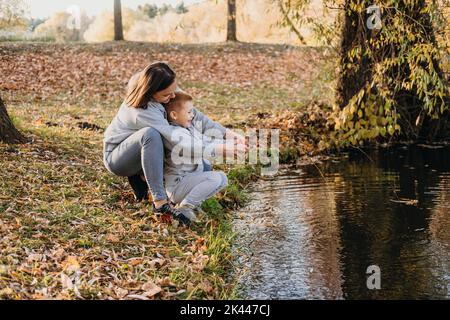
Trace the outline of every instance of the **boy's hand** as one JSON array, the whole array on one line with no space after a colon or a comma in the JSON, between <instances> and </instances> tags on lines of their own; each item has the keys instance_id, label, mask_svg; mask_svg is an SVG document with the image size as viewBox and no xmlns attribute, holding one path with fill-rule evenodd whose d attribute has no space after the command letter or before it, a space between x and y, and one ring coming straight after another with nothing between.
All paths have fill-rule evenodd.
<instances>
[{"instance_id":1,"label":"boy's hand","mask_svg":"<svg viewBox=\"0 0 450 320\"><path fill-rule=\"evenodd\" d=\"M225 157L233 157L237 154L241 154L246 152L247 148L245 145L240 144L234 145L236 144L229 144L225 143L217 146L215 151L216 155L222 154Z\"/></svg>"}]
</instances>

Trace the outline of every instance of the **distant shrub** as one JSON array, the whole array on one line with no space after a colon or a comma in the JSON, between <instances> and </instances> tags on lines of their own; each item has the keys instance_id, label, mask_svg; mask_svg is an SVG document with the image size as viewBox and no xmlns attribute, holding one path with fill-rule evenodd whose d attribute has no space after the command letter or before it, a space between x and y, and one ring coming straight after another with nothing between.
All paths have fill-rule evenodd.
<instances>
[{"instance_id":1,"label":"distant shrub","mask_svg":"<svg viewBox=\"0 0 450 320\"><path fill-rule=\"evenodd\" d=\"M79 26L72 27L70 24L71 15L66 12L58 12L53 14L50 18L43 23L39 24L34 31L37 36L42 36L52 38L59 42L76 41L83 41L83 34L87 29L91 22L91 20L83 11L80 16Z\"/></svg>"},{"instance_id":2,"label":"distant shrub","mask_svg":"<svg viewBox=\"0 0 450 320\"><path fill-rule=\"evenodd\" d=\"M29 31L19 30L0 30L0 42L4 42L8 41L12 42L19 41L24 41L47 42L51 42L55 41L55 38L51 35L46 35L44 34L38 35L33 32Z\"/></svg>"},{"instance_id":3,"label":"distant shrub","mask_svg":"<svg viewBox=\"0 0 450 320\"><path fill-rule=\"evenodd\" d=\"M92 23L84 33L84 39L89 42L97 42L112 41L114 38L114 28L113 11L107 10L98 15ZM122 13L123 28L124 34L126 40L132 40L126 35L132 27L136 22L143 23L149 22L150 20L144 13L138 10L134 10L127 8L123 8Z\"/></svg>"}]
</instances>

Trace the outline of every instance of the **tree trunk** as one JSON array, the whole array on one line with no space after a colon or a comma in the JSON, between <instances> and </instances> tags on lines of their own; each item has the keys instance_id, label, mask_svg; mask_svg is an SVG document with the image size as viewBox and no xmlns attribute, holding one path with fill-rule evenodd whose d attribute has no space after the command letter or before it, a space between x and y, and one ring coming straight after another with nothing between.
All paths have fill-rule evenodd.
<instances>
[{"instance_id":1,"label":"tree trunk","mask_svg":"<svg viewBox=\"0 0 450 320\"><path fill-rule=\"evenodd\" d=\"M228 11L227 18L228 16L227 23L227 41L237 42L236 29L236 0L228 0Z\"/></svg>"},{"instance_id":2,"label":"tree trunk","mask_svg":"<svg viewBox=\"0 0 450 320\"><path fill-rule=\"evenodd\" d=\"M6 107L3 101L0 96L0 141L10 144L15 143L22 143L26 142L26 138L14 127L7 112Z\"/></svg>"},{"instance_id":3,"label":"tree trunk","mask_svg":"<svg viewBox=\"0 0 450 320\"><path fill-rule=\"evenodd\" d=\"M114 0L114 24L115 34L114 39L115 41L119 41L124 40L123 31L122 16L121 1L119 0Z\"/></svg>"},{"instance_id":4,"label":"tree trunk","mask_svg":"<svg viewBox=\"0 0 450 320\"><path fill-rule=\"evenodd\" d=\"M368 58L362 57L358 62L354 64L353 68L344 70L344 66L350 63L348 56L350 50L358 45L362 45L367 42L372 32L365 27L365 19L361 19L359 15L353 11L349 10L352 0L346 0L344 10L345 14L344 23L342 29L340 52L340 62L341 70L337 86L337 101L340 108L344 108L352 97L360 91L367 82L371 80L372 72L370 66L370 62ZM371 1L364 1L367 7L369 6Z\"/></svg>"},{"instance_id":5,"label":"tree trunk","mask_svg":"<svg viewBox=\"0 0 450 320\"><path fill-rule=\"evenodd\" d=\"M365 11L356 13L352 5L356 5L366 8L372 5L373 1L369 0L345 0L345 14L341 38L340 59L341 70L338 81L337 90L337 103L341 109L348 105L348 101L375 79L376 69L380 64L386 64L387 59L394 59L401 62L394 65L384 72L385 78L394 80L388 84L387 91L392 93L392 98L395 103L395 109L401 117L399 121L401 128L401 138L415 140L424 138L431 141L443 132L441 122L446 120L448 112L439 116L440 120L434 120L432 115L438 115L436 111L432 114L428 114L424 109L424 99L420 95L418 89L415 85L408 89L398 88L400 84L408 82L413 74L405 53L410 53L424 45L429 45L435 49L437 46L433 28L429 14L425 12L426 0L420 0L412 4L403 0L395 1L396 8L386 8L382 18L382 28L392 28L398 21L398 17L404 17L401 23L406 27L412 27L417 33L416 38L387 43L377 47L371 45L371 41L379 41L381 32L376 29L367 28L367 15ZM431 70L437 74L437 78L445 79L437 58L433 57ZM362 51L370 50L370 55L361 55L355 58L352 54L356 48ZM380 83L375 80L376 84L371 93L375 96L379 96ZM418 67L428 71L430 67L427 62L418 62Z\"/></svg>"}]
</instances>

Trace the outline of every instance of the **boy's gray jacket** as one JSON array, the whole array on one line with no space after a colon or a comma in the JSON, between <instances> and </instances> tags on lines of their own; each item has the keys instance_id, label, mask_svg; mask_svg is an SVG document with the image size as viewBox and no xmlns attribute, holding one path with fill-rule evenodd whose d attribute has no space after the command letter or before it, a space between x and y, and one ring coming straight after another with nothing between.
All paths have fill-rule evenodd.
<instances>
[{"instance_id":1,"label":"boy's gray jacket","mask_svg":"<svg viewBox=\"0 0 450 320\"><path fill-rule=\"evenodd\" d=\"M111 152L117 146L131 135L139 130L147 127L151 127L157 130L162 136L164 140L175 145L179 143L174 139L178 139L174 132L177 127L173 126L168 123L166 111L162 104L154 102L149 102L146 109L131 107L123 103L118 112L106 130L104 136L104 152ZM224 136L227 129L218 123L211 120L195 108L193 110L194 114L193 123L195 123L197 128L201 127L201 133L218 131ZM187 145L184 147L188 148L191 147Z\"/></svg>"},{"instance_id":2,"label":"boy's gray jacket","mask_svg":"<svg viewBox=\"0 0 450 320\"><path fill-rule=\"evenodd\" d=\"M215 158L215 147L219 144L223 144L224 142L222 133L214 128L215 132L206 132L206 134L202 134L202 123L193 121L193 123L189 128L185 128L176 124L172 123L173 128L172 139L163 139L165 148L165 161L164 172L165 186L168 194L172 193L173 189L182 178L189 173L200 172L204 172L204 163L210 158Z\"/></svg>"}]
</instances>

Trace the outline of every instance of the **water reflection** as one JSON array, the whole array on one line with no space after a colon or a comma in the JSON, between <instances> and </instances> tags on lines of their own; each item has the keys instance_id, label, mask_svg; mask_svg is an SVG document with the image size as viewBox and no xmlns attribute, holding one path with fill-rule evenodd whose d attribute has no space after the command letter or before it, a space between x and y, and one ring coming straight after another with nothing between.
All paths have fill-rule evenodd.
<instances>
[{"instance_id":1,"label":"water reflection","mask_svg":"<svg viewBox=\"0 0 450 320\"><path fill-rule=\"evenodd\" d=\"M251 204L242 210L235 222L236 231L241 235L238 244L243 272L239 281L247 298L306 299L371 299L448 298L450 243L449 233L450 221L449 213L450 173L449 149L404 148L394 151L380 151L367 157L361 154L351 155L348 160L327 163L320 167L324 178L314 166L283 172L273 180L261 181L256 185ZM381 290L368 290L366 286L366 268L371 265L378 265L381 269Z\"/></svg>"}]
</instances>

